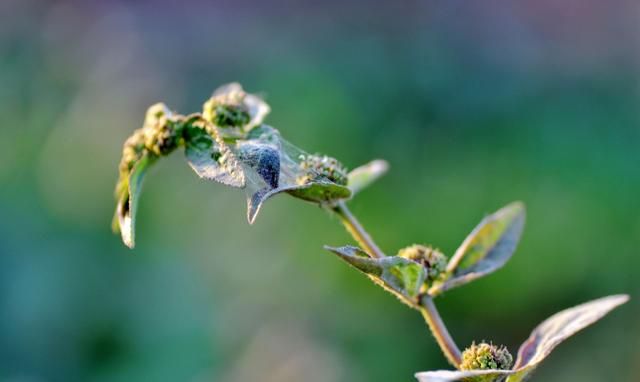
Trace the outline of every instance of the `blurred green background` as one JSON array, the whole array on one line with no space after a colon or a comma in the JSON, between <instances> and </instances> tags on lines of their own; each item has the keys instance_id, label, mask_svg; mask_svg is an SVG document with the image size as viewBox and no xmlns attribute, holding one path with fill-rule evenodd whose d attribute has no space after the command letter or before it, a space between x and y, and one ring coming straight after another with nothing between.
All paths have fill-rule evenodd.
<instances>
[{"instance_id":1,"label":"blurred green background","mask_svg":"<svg viewBox=\"0 0 640 382\"><path fill-rule=\"evenodd\" d=\"M180 113L196 111L218 85L239 80L250 92L263 92L273 111L267 122L280 129L287 139L308 151L329 153L351 168L377 157L389 160L392 172L349 204L387 253L412 243L434 244L449 255L482 217L513 200L523 200L528 206L527 227L516 255L502 271L445 295L437 304L460 345L483 339L507 345L513 353L537 323L558 310L607 294L630 292L633 301L557 349L533 379L537 381L638 381L640 370L640 252L640 4L630 0L598 1L583 0L342 2L72 1L5 0L0 3L0 366L1 381L248 381L369 382L412 381L413 372L448 367L420 316L321 248L352 243L337 220L315 206L282 196L267 204L254 226L246 224L244 193L198 180L178 152L154 168L147 180L140 208L137 249L130 252L110 230L117 168L123 140L140 126L147 106L161 100Z\"/></svg>"}]
</instances>

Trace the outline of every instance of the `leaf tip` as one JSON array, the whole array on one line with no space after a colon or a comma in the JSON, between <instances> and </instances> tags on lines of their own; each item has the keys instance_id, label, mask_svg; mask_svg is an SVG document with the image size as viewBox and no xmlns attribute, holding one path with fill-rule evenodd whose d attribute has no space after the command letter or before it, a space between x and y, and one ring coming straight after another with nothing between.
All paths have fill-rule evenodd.
<instances>
[{"instance_id":1,"label":"leaf tip","mask_svg":"<svg viewBox=\"0 0 640 382\"><path fill-rule=\"evenodd\" d=\"M520 201L515 201L510 203L501 209L501 212L511 215L526 215L526 207L524 202Z\"/></svg>"},{"instance_id":2,"label":"leaf tip","mask_svg":"<svg viewBox=\"0 0 640 382\"><path fill-rule=\"evenodd\" d=\"M121 229L121 237L123 242L129 249L133 249L135 247L135 243L133 235L133 233L127 230L123 229L122 231Z\"/></svg>"},{"instance_id":3,"label":"leaf tip","mask_svg":"<svg viewBox=\"0 0 640 382\"><path fill-rule=\"evenodd\" d=\"M388 161L381 159L376 159L371 162L371 165L375 172L382 174L387 173L390 167Z\"/></svg>"},{"instance_id":4,"label":"leaf tip","mask_svg":"<svg viewBox=\"0 0 640 382\"><path fill-rule=\"evenodd\" d=\"M610 300L611 300L612 305L616 307L622 305L626 303L630 300L630 296L627 294L618 294L616 295L612 295L608 297L605 297Z\"/></svg>"}]
</instances>

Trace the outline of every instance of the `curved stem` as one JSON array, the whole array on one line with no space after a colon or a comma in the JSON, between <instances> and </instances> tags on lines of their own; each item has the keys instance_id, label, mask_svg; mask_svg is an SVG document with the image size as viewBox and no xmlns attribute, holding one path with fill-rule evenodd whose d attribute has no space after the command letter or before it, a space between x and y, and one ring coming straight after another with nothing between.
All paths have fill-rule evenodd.
<instances>
[{"instance_id":1,"label":"curved stem","mask_svg":"<svg viewBox=\"0 0 640 382\"><path fill-rule=\"evenodd\" d=\"M358 243L371 257L378 258L387 257L384 253L376 244L359 222L352 214L344 202L338 202L338 204L331 209L340 217L344 226Z\"/></svg>"},{"instance_id":2,"label":"curved stem","mask_svg":"<svg viewBox=\"0 0 640 382\"><path fill-rule=\"evenodd\" d=\"M458 347L449 333L431 297L427 295L422 296L420 310L437 342L449 362L458 369L461 362L461 353Z\"/></svg>"}]
</instances>

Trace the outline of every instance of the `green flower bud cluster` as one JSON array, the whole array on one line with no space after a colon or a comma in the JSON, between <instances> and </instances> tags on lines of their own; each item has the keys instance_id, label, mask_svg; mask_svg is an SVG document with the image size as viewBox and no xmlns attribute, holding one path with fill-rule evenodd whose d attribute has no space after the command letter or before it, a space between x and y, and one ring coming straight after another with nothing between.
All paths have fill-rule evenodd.
<instances>
[{"instance_id":1,"label":"green flower bud cluster","mask_svg":"<svg viewBox=\"0 0 640 382\"><path fill-rule=\"evenodd\" d=\"M237 88L224 93L215 95L206 102L203 107L203 118L208 121L219 127L243 127L250 122L251 118L249 111L245 104L246 93L240 88Z\"/></svg>"},{"instance_id":2,"label":"green flower bud cluster","mask_svg":"<svg viewBox=\"0 0 640 382\"><path fill-rule=\"evenodd\" d=\"M158 156L163 156L167 155L177 148L180 139L180 135L178 129L179 125L172 118L173 116L170 110L162 103L158 103L151 106L147 112L143 129L144 137L144 146L150 152Z\"/></svg>"},{"instance_id":3,"label":"green flower bud cluster","mask_svg":"<svg viewBox=\"0 0 640 382\"><path fill-rule=\"evenodd\" d=\"M300 158L301 161L299 165L301 170L303 171L303 175L298 178L297 182L300 184L305 184L314 181L326 179L336 184L345 186L348 180L347 175L347 169L336 159L328 156L310 155L301 155Z\"/></svg>"},{"instance_id":4,"label":"green flower bud cluster","mask_svg":"<svg viewBox=\"0 0 640 382\"><path fill-rule=\"evenodd\" d=\"M427 270L427 280L432 283L443 275L446 268L447 262L446 256L436 249L422 245L415 244L413 245L402 249L398 252L398 256L415 261L422 264Z\"/></svg>"},{"instance_id":5,"label":"green flower bud cluster","mask_svg":"<svg viewBox=\"0 0 640 382\"><path fill-rule=\"evenodd\" d=\"M181 124L176 121L173 115L163 103L158 103L153 105L148 109L143 127L134 131L134 132L125 142L123 146L123 153L119 168L122 174L130 171L134 165L142 156L145 152L150 153L156 156L163 156L167 155L177 148L181 139L180 132L180 128Z\"/></svg>"},{"instance_id":6,"label":"green flower bud cluster","mask_svg":"<svg viewBox=\"0 0 640 382\"><path fill-rule=\"evenodd\" d=\"M131 170L134 165L141 157L144 151L144 133L143 129L137 129L125 142L123 146L123 151L119 167L120 173L127 173Z\"/></svg>"},{"instance_id":7,"label":"green flower bud cluster","mask_svg":"<svg viewBox=\"0 0 640 382\"><path fill-rule=\"evenodd\" d=\"M483 370L487 369L494 370L507 370L511 368L513 362L513 358L506 347L498 347L492 344L484 343L485 342L478 344L474 343L462 353L462 362L460 365L460 370Z\"/></svg>"}]
</instances>

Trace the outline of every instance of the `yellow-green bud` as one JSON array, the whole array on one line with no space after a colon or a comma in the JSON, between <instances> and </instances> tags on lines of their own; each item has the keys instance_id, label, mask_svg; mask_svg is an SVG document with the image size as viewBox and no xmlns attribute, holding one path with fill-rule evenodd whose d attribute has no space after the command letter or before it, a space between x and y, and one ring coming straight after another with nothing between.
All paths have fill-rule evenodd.
<instances>
[{"instance_id":1,"label":"yellow-green bud","mask_svg":"<svg viewBox=\"0 0 640 382\"><path fill-rule=\"evenodd\" d=\"M144 146L152 153L159 156L167 155L177 147L180 139L177 129L177 124L171 120L172 114L168 108L162 103L157 103L148 108L143 129L144 135Z\"/></svg>"},{"instance_id":2,"label":"yellow-green bud","mask_svg":"<svg viewBox=\"0 0 640 382\"><path fill-rule=\"evenodd\" d=\"M462 362L460 365L460 370L482 370L486 369L497 370L506 370L510 369L513 363L513 358L506 347L498 347L492 344L484 343L485 342L478 344L474 343L462 353Z\"/></svg>"},{"instance_id":3,"label":"yellow-green bud","mask_svg":"<svg viewBox=\"0 0 640 382\"><path fill-rule=\"evenodd\" d=\"M445 271L447 263L447 257L436 249L422 245L415 244L413 245L402 249L398 252L398 256L412 260L421 263L427 270L427 277L428 281L432 282L439 278L440 275Z\"/></svg>"},{"instance_id":4,"label":"yellow-green bud","mask_svg":"<svg viewBox=\"0 0 640 382\"><path fill-rule=\"evenodd\" d=\"M339 185L346 185L348 180L347 177L347 169L336 159L328 156L310 155L301 155L300 168L304 174L297 179L299 184L305 184L314 181L328 180Z\"/></svg>"},{"instance_id":5,"label":"yellow-green bud","mask_svg":"<svg viewBox=\"0 0 640 382\"><path fill-rule=\"evenodd\" d=\"M144 150L144 133L143 129L137 129L125 142L123 146L123 150L121 160L119 167L120 172L124 174L128 173L132 168L135 163L139 160Z\"/></svg>"}]
</instances>

